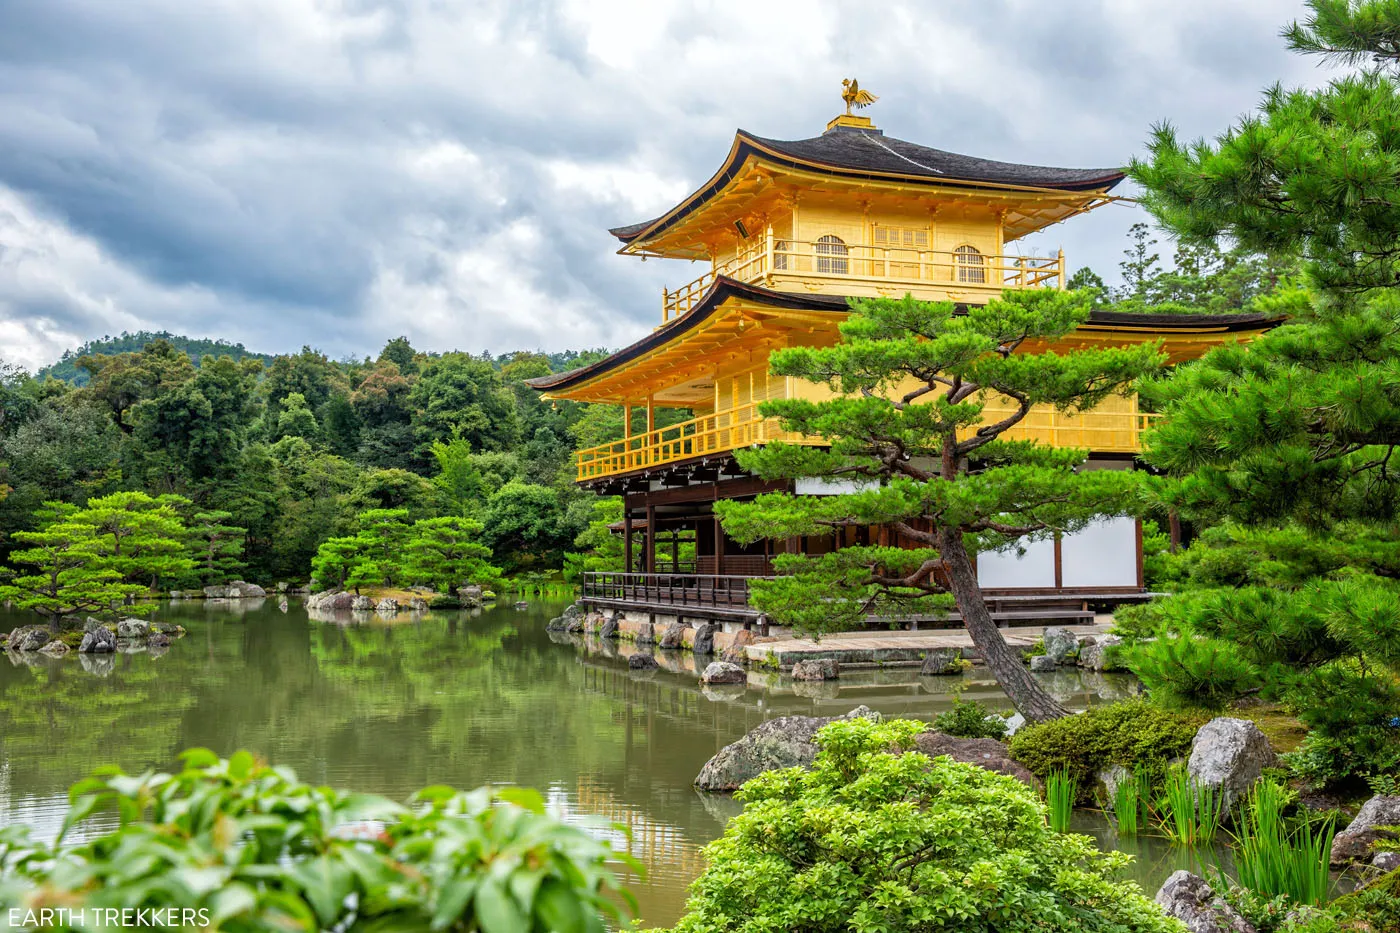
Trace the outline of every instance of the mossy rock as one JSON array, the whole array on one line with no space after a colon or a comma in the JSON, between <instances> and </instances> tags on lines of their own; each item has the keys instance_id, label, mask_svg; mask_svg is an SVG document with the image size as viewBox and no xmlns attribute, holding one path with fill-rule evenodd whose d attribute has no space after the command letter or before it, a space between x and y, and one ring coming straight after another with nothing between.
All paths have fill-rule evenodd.
<instances>
[{"instance_id":1,"label":"mossy rock","mask_svg":"<svg viewBox=\"0 0 1400 933\"><path fill-rule=\"evenodd\" d=\"M443 594L438 594L428 600L428 606L430 610L439 610L462 609L462 603L456 596Z\"/></svg>"}]
</instances>

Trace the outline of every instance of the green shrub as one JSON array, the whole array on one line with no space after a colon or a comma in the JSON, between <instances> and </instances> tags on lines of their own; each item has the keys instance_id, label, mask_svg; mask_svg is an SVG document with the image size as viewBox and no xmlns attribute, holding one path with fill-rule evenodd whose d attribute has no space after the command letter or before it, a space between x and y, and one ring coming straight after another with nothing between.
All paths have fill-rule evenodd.
<instances>
[{"instance_id":1,"label":"green shrub","mask_svg":"<svg viewBox=\"0 0 1400 933\"><path fill-rule=\"evenodd\" d=\"M1013 778L942 757L934 759L909 750L924 724L897 720L880 723L862 719L830 723L817 734L821 750L810 770L797 768L768 772L748 782L738 793L747 806L705 850L707 869L695 883L677 933L800 930L815 933L997 930L1001 933L1174 933L1180 929L1131 882L1118 880L1128 855L1100 852L1086 836L1051 832L1035 791Z\"/></svg>"},{"instance_id":2,"label":"green shrub","mask_svg":"<svg viewBox=\"0 0 1400 933\"><path fill-rule=\"evenodd\" d=\"M29 838L27 826L0 828L0 904L25 909L170 908L195 921L171 926L202 926L232 931L353 929L523 931L570 930L603 932L603 915L621 919L612 899L619 890L607 860L637 863L579 828L564 825L546 814L540 794L522 787L462 793L447 787L427 787L407 807L377 796L345 793L300 783L288 769L260 765L245 751L223 761L205 749L184 752L185 771L128 776L115 768L102 768L70 790L71 808L55 848ZM79 845L62 846L62 836L100 810L114 810L119 825ZM360 825L353 839L335 829L348 823ZM45 929L70 929L60 922Z\"/></svg>"},{"instance_id":3,"label":"green shrub","mask_svg":"<svg viewBox=\"0 0 1400 933\"><path fill-rule=\"evenodd\" d=\"M954 696L952 708L934 717L932 724L934 729L945 734L965 738L989 738L999 740L1005 739L1007 730L1006 721L1001 717L990 711L979 701L963 701L960 696Z\"/></svg>"},{"instance_id":4,"label":"green shrub","mask_svg":"<svg viewBox=\"0 0 1400 933\"><path fill-rule=\"evenodd\" d=\"M1065 769L1078 785L1080 803L1091 803L1099 772L1116 764L1126 767L1154 787L1160 784L1169 761L1187 754L1202 718L1197 715L1159 708L1143 700L1133 700L1092 708L1082 714L1022 727L1010 740L1010 754L1043 781L1056 770Z\"/></svg>"}]
</instances>

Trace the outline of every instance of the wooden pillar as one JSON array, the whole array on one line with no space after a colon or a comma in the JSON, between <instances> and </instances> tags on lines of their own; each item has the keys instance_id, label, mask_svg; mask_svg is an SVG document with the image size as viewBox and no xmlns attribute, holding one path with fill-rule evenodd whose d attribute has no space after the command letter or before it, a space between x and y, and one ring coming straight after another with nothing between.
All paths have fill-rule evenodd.
<instances>
[{"instance_id":1,"label":"wooden pillar","mask_svg":"<svg viewBox=\"0 0 1400 933\"><path fill-rule=\"evenodd\" d=\"M625 506L623 522L624 550L624 571L630 573L634 571L633 554L633 544L632 537L633 533L630 509Z\"/></svg>"},{"instance_id":2,"label":"wooden pillar","mask_svg":"<svg viewBox=\"0 0 1400 933\"><path fill-rule=\"evenodd\" d=\"M646 408L646 429L649 434L655 431L655 416L654 397L648 394ZM652 444L652 439L648 438L648 444Z\"/></svg>"},{"instance_id":3,"label":"wooden pillar","mask_svg":"<svg viewBox=\"0 0 1400 933\"><path fill-rule=\"evenodd\" d=\"M655 574L656 516L655 506L649 503L646 507L646 519L647 523L645 537L644 565L646 574Z\"/></svg>"},{"instance_id":4,"label":"wooden pillar","mask_svg":"<svg viewBox=\"0 0 1400 933\"><path fill-rule=\"evenodd\" d=\"M716 573L723 574L724 538L724 532L719 518L716 515L713 519L715 536L714 543L714 550Z\"/></svg>"},{"instance_id":5,"label":"wooden pillar","mask_svg":"<svg viewBox=\"0 0 1400 933\"><path fill-rule=\"evenodd\" d=\"M671 555L672 573L680 573L679 558L679 542L680 530L677 528L672 530L671 537Z\"/></svg>"},{"instance_id":6,"label":"wooden pillar","mask_svg":"<svg viewBox=\"0 0 1400 933\"><path fill-rule=\"evenodd\" d=\"M1182 528L1179 513L1175 508L1171 508L1168 514L1169 519L1170 541L1170 553L1176 553L1180 550L1182 538Z\"/></svg>"}]
</instances>

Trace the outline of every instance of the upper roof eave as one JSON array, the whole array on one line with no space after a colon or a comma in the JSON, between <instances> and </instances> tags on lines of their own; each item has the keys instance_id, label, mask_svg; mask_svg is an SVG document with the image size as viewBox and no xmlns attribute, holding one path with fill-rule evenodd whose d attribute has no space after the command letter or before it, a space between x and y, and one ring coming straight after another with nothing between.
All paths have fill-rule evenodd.
<instances>
[{"instance_id":1,"label":"upper roof eave","mask_svg":"<svg viewBox=\"0 0 1400 933\"><path fill-rule=\"evenodd\" d=\"M998 162L943 151L874 133L842 128L805 140L782 141L760 137L739 129L721 168L702 186L669 211L651 220L609 229L624 245L620 252L632 250L633 245L667 229L721 191L749 158L760 158L789 168L813 170L851 179L895 179L916 184L1038 192L1105 194L1125 178L1123 169L1067 169ZM867 152L859 145L851 147L852 140L873 140L876 147ZM943 162L948 168L939 169L934 162Z\"/></svg>"}]
</instances>

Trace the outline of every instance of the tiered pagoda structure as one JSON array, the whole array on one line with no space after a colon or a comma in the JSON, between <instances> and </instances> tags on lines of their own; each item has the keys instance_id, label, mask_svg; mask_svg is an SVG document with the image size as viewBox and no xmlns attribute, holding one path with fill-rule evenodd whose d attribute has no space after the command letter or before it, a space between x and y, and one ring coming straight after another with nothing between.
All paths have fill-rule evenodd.
<instances>
[{"instance_id":1,"label":"tiered pagoda structure","mask_svg":"<svg viewBox=\"0 0 1400 933\"><path fill-rule=\"evenodd\" d=\"M718 171L689 197L655 219L613 229L624 255L705 262L703 275L662 295L660 325L643 339L589 366L530 381L549 397L623 406L630 436L576 453L578 483L600 494L623 496L626 573L589 575L583 600L653 623L683 618L748 622L758 613L747 602L747 580L771 573L775 553L821 553L853 543L899 543L882 527L744 546L727 539L712 512L712 502L783 489L813 495L841 494L842 486L824 482L770 483L746 474L732 455L735 450L776 440L821 446L823 438L788 435L758 410L769 399L829 397L827 386L769 374L769 354L778 347L832 345L851 296L913 297L979 306L1008 289L1065 288L1067 272L1064 255L1025 255L1015 245L1025 236L1111 202L1122 169L1067 169L992 161L924 146L886 135L866 117L852 114L849 107L817 137L786 142L739 131ZM1089 602L1128 598L1143 593L1141 527L1131 519L1107 520L1079 534L1032 544L1024 554L983 554L978 562L979 577L1005 618L1036 615L1017 608L1065 599L1089 615ZM1220 342L1252 336L1275 324L1259 315L1149 315L1098 311L1056 346L1124 345L1161 340L1172 363L1196 357ZM1146 419L1134 398L1114 398L1079 416L1037 409L1005 437L1089 450L1088 469L1133 469ZM682 408L685 419L658 429L657 411Z\"/></svg>"}]
</instances>

